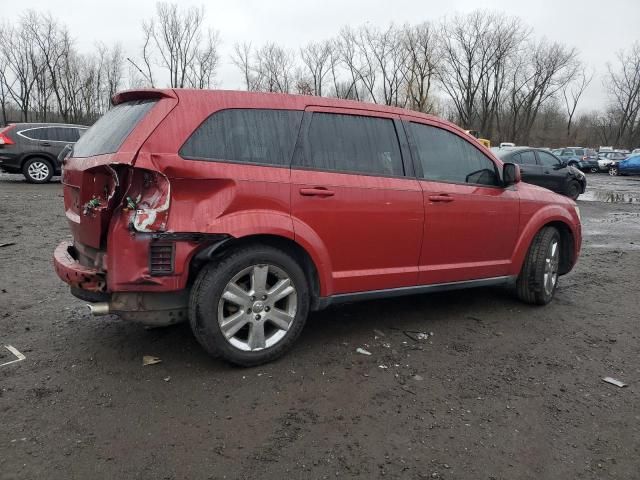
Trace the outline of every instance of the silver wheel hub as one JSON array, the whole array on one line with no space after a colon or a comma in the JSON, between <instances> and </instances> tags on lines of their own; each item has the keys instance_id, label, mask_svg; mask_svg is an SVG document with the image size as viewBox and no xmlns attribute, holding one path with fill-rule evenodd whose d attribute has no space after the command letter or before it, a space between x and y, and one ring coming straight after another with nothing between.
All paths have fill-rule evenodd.
<instances>
[{"instance_id":1,"label":"silver wheel hub","mask_svg":"<svg viewBox=\"0 0 640 480\"><path fill-rule=\"evenodd\" d=\"M297 293L295 287L288 274L280 268L270 264L258 264L243 269L228 282L221 296L218 306L217 318L221 332L230 344L243 351L257 351L272 347L283 340L295 320L297 308Z\"/></svg>"},{"instance_id":2,"label":"silver wheel hub","mask_svg":"<svg viewBox=\"0 0 640 480\"><path fill-rule=\"evenodd\" d=\"M553 292L557 283L559 262L559 245L558 241L554 239L550 245L545 260L543 280L544 288L546 294L550 296Z\"/></svg>"},{"instance_id":3,"label":"silver wheel hub","mask_svg":"<svg viewBox=\"0 0 640 480\"><path fill-rule=\"evenodd\" d=\"M41 181L45 179L49 174L49 169L48 165L43 162L35 161L29 165L27 170L30 177L36 180Z\"/></svg>"}]
</instances>

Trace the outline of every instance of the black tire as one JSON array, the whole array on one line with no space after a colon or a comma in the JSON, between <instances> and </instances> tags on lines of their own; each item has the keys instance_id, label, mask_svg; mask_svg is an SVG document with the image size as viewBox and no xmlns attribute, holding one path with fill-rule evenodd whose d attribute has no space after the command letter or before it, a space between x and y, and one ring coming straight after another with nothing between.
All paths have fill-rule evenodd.
<instances>
[{"instance_id":1,"label":"black tire","mask_svg":"<svg viewBox=\"0 0 640 480\"><path fill-rule=\"evenodd\" d=\"M619 175L619 171L617 166L610 166L609 169L609 175L613 176L617 176Z\"/></svg>"},{"instance_id":2,"label":"black tire","mask_svg":"<svg viewBox=\"0 0 640 480\"><path fill-rule=\"evenodd\" d=\"M553 242L557 241L558 256L562 252L560 235L557 229L553 227L544 227L535 236L529 249L519 276L516 283L516 290L518 298L525 303L544 305L548 304L552 299L558 284L557 279L550 292L546 291L544 287L544 277L546 260Z\"/></svg>"},{"instance_id":3,"label":"black tire","mask_svg":"<svg viewBox=\"0 0 640 480\"><path fill-rule=\"evenodd\" d=\"M597 167L591 167L590 169L590 173L597 173L599 172L599 168Z\"/></svg>"},{"instance_id":4,"label":"black tire","mask_svg":"<svg viewBox=\"0 0 640 480\"><path fill-rule=\"evenodd\" d=\"M309 284L302 268L291 256L271 246L255 245L230 251L217 261L209 264L200 271L192 288L189 305L189 319L192 330L196 338L209 354L215 357L221 357L231 363L246 367L267 363L279 357L289 350L300 334L306 322L310 303ZM295 316L284 336L275 345L255 351L245 351L231 344L222 331L218 321L218 306L226 286L238 273L251 266L264 264L273 265L286 273L295 288L297 299ZM268 314L264 313L266 319Z\"/></svg>"},{"instance_id":5,"label":"black tire","mask_svg":"<svg viewBox=\"0 0 640 480\"><path fill-rule=\"evenodd\" d=\"M34 157L27 160L23 165L22 172L28 183L43 184L49 182L52 177L53 177L54 171L53 167L50 161L44 158L38 157Z\"/></svg>"},{"instance_id":6,"label":"black tire","mask_svg":"<svg viewBox=\"0 0 640 480\"><path fill-rule=\"evenodd\" d=\"M577 200L580 194L581 187L577 181L572 180L568 184L566 190L566 196L567 196L573 200Z\"/></svg>"}]
</instances>

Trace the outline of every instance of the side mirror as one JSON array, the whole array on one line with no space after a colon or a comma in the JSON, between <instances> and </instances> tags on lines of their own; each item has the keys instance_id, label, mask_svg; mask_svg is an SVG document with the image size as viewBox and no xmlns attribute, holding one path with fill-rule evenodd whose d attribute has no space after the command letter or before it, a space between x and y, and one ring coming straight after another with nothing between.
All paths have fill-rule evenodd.
<instances>
[{"instance_id":1,"label":"side mirror","mask_svg":"<svg viewBox=\"0 0 640 480\"><path fill-rule=\"evenodd\" d=\"M521 174L520 169L518 165L513 163L505 163L503 167L503 182L505 187L516 184L521 182Z\"/></svg>"}]
</instances>

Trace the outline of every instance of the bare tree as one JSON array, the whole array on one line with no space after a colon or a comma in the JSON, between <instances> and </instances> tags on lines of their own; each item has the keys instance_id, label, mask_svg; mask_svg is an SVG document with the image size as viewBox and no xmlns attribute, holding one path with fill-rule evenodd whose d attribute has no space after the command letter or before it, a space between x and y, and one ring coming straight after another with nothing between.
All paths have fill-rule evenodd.
<instances>
[{"instance_id":1,"label":"bare tree","mask_svg":"<svg viewBox=\"0 0 640 480\"><path fill-rule=\"evenodd\" d=\"M608 64L608 74L606 78L606 85L608 89L611 103L611 109L616 113L617 119L614 140L615 144L623 143L630 148L634 148L640 140L640 42L635 42L628 51L622 51L617 54L618 63L616 67Z\"/></svg>"},{"instance_id":2,"label":"bare tree","mask_svg":"<svg viewBox=\"0 0 640 480\"><path fill-rule=\"evenodd\" d=\"M571 81L562 89L562 92L567 115L566 130L566 136L569 141L571 138L571 129L578 103L584 92L591 82L593 78L594 72L587 73L586 67L582 66Z\"/></svg>"},{"instance_id":3,"label":"bare tree","mask_svg":"<svg viewBox=\"0 0 640 480\"><path fill-rule=\"evenodd\" d=\"M334 47L333 42L329 41L323 41L321 42L312 42L301 48L300 53L301 59L311 79L310 86L311 94L319 96L323 96L323 87L326 78L337 60L332 51Z\"/></svg>"},{"instance_id":4,"label":"bare tree","mask_svg":"<svg viewBox=\"0 0 640 480\"><path fill-rule=\"evenodd\" d=\"M415 26L404 26L404 47L407 52L407 66L405 72L406 86L409 103L409 108L422 112L431 113L434 109L434 104L431 95L432 89L441 61L441 54L440 41L436 31L431 23L425 22Z\"/></svg>"},{"instance_id":5,"label":"bare tree","mask_svg":"<svg viewBox=\"0 0 640 480\"><path fill-rule=\"evenodd\" d=\"M236 67L242 71L244 81L246 90L251 91L257 90L257 80L253 71L252 56L252 48L251 43L246 43L240 44L236 43L234 46L234 51L231 57L231 61Z\"/></svg>"},{"instance_id":6,"label":"bare tree","mask_svg":"<svg viewBox=\"0 0 640 480\"><path fill-rule=\"evenodd\" d=\"M169 85L173 88L181 88L190 87L203 88L199 85L210 85L213 76L218 62L218 49L219 37L216 31L208 30L205 44L202 48L203 36L204 7L199 9L194 7L180 11L178 4L159 2L156 6L156 16L143 24L144 39L143 58L147 72L143 73L142 69L138 68L153 86L152 66L154 53L158 60L158 66L167 72L169 79Z\"/></svg>"}]
</instances>

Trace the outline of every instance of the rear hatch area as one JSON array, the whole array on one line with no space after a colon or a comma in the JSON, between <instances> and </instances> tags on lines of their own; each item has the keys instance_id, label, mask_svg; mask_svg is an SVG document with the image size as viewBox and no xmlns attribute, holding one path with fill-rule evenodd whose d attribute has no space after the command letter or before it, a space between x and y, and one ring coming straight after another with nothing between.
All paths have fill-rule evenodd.
<instances>
[{"instance_id":1,"label":"rear hatch area","mask_svg":"<svg viewBox=\"0 0 640 480\"><path fill-rule=\"evenodd\" d=\"M143 217L142 207L168 206L169 193L167 180L155 171L135 169L137 154L144 142L179 101L172 90L138 90L125 92L114 96L113 107L90 128L75 145L69 156L63 162L64 209L66 217L74 238L74 255L82 264L100 268L100 252L106 251L106 236L114 212L121 207L123 211L131 211L134 221L137 213ZM150 222L146 217L138 219L138 223Z\"/></svg>"}]
</instances>

